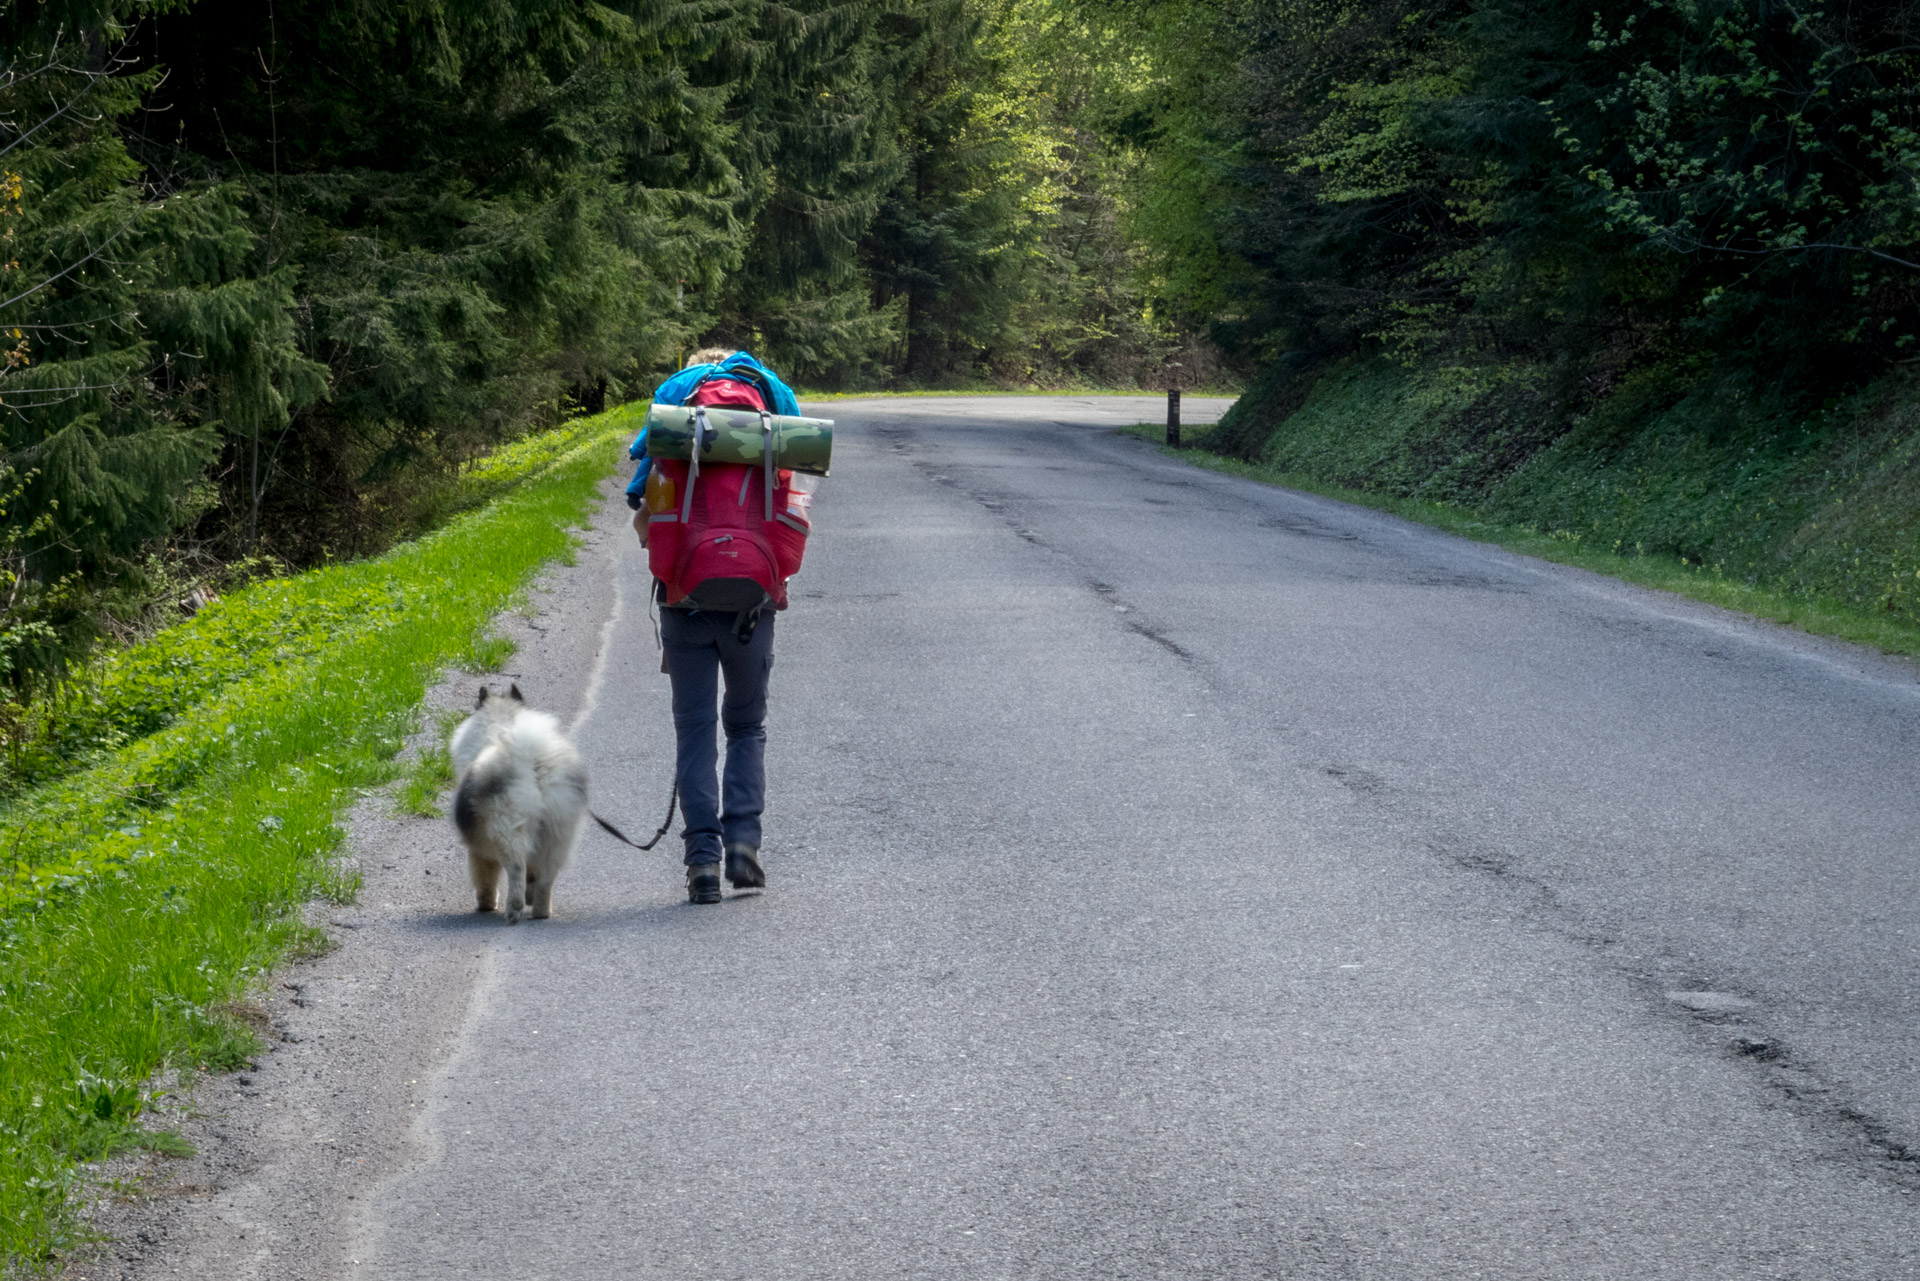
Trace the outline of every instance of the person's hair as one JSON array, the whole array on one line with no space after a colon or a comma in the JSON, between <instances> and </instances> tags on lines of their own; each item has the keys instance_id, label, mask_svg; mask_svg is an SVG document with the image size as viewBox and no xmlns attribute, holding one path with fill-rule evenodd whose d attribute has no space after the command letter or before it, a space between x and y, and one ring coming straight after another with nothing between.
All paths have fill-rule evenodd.
<instances>
[{"instance_id":1,"label":"person's hair","mask_svg":"<svg viewBox=\"0 0 1920 1281\"><path fill-rule=\"evenodd\" d=\"M723 347L705 347L697 350L690 354L686 361L686 367L721 363L734 353L734 349Z\"/></svg>"}]
</instances>

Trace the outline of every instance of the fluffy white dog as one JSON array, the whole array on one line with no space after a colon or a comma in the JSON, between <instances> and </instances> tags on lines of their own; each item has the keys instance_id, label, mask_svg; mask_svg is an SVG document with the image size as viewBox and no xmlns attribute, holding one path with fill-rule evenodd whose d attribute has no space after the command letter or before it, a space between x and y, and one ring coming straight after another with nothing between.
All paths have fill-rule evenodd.
<instances>
[{"instance_id":1,"label":"fluffy white dog","mask_svg":"<svg viewBox=\"0 0 1920 1281\"><path fill-rule=\"evenodd\" d=\"M528 709L516 683L503 698L481 687L475 712L454 731L449 748L457 780L453 818L468 852L470 871L480 913L494 910L501 869L506 873L505 921L512 925L528 914L536 918L550 917L553 882L566 863L587 808L587 775L582 759L552 716Z\"/></svg>"}]
</instances>

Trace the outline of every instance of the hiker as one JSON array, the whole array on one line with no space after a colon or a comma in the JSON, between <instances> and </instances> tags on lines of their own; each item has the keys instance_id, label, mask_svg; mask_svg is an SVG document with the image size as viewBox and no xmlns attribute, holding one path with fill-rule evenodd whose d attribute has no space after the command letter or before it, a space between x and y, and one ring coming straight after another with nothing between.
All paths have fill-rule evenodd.
<instances>
[{"instance_id":1,"label":"hiker","mask_svg":"<svg viewBox=\"0 0 1920 1281\"><path fill-rule=\"evenodd\" d=\"M688 462L647 457L645 429L628 450L639 466L626 494L641 543L648 551L660 613L661 668L670 677L677 744L676 777L683 816L688 900L702 904L721 901L721 874L737 889L765 887L760 855L767 689L773 659L774 613L786 607L786 577L798 569L808 530L811 480L780 469L769 486L763 467L703 462L690 477ZM656 389L654 402L724 407L799 416L794 392L748 353L710 348L694 352L683 369ZM724 770L716 777L716 703L726 742Z\"/></svg>"}]
</instances>

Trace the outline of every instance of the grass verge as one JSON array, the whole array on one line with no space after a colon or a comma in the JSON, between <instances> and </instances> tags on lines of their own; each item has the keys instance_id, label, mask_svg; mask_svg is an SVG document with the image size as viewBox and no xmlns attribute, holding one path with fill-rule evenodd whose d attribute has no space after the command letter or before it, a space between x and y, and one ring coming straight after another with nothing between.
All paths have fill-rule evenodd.
<instances>
[{"instance_id":1,"label":"grass verge","mask_svg":"<svg viewBox=\"0 0 1920 1281\"><path fill-rule=\"evenodd\" d=\"M515 484L495 476L503 493L489 504L379 558L262 584L229 597L228 621L203 624L213 663L233 659L219 682L184 675L195 696L168 724L85 768L16 799L0 830L0 1122L0 1274L32 1275L78 1241L73 1195L84 1163L144 1139L134 1125L154 1080L197 1067L233 1068L258 1050L242 1001L250 985L291 954L326 945L301 910L315 896L349 900L357 882L335 857L343 812L360 794L395 777L393 758L429 685L448 664L484 666L501 656L488 625L545 562L570 556L576 529L634 427L629 409L571 427L563 450L539 440L523 446ZM298 634L297 644L211 643L243 615ZM198 619L156 637L192 663Z\"/></svg>"},{"instance_id":2,"label":"grass verge","mask_svg":"<svg viewBox=\"0 0 1920 1281\"><path fill-rule=\"evenodd\" d=\"M1176 450L1164 445L1164 425L1144 424L1127 430L1160 446L1163 452L1200 467L1379 510L1473 540L1498 545L1510 551L1595 572L1629 582L1896 655L1920 659L1920 627L1892 615L1811 594L1790 593L1733 579L1715 567L1670 554L1626 554L1590 544L1576 532L1550 531L1492 521L1466 507L1450 503L1402 498L1329 484L1311 476L1231 459L1192 446L1205 440L1207 428L1187 427L1182 436L1188 447Z\"/></svg>"},{"instance_id":3,"label":"grass verge","mask_svg":"<svg viewBox=\"0 0 1920 1281\"><path fill-rule=\"evenodd\" d=\"M0 705L0 719L7 722L5 759L0 759L0 789L12 794L66 775L169 726L228 687L266 669L309 657L339 642L345 629L381 625L378 616L392 606L378 558L339 568L343 573L307 573L259 582L211 603L191 620L169 627L142 643L104 656L66 679L55 693L28 706ZM549 468L573 450L605 434L616 420L635 430L643 408L631 407L519 440L473 462L435 494L436 526L481 506Z\"/></svg>"}]
</instances>

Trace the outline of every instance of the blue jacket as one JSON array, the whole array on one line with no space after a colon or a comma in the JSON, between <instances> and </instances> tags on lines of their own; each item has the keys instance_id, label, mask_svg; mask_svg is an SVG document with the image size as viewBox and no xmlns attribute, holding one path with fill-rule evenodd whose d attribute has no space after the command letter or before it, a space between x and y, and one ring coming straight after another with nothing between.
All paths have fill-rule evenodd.
<instances>
[{"instance_id":1,"label":"blue jacket","mask_svg":"<svg viewBox=\"0 0 1920 1281\"><path fill-rule=\"evenodd\" d=\"M800 417L800 409L794 392L776 375L748 353L740 350L721 363L692 366L681 370L658 386L652 397L653 404L681 405L697 385L711 377L733 376L757 386L766 397L774 414ZM639 461L635 474L626 491L629 508L639 510L644 485L651 468L651 461L645 450L646 431L644 427L629 447L629 458Z\"/></svg>"}]
</instances>

